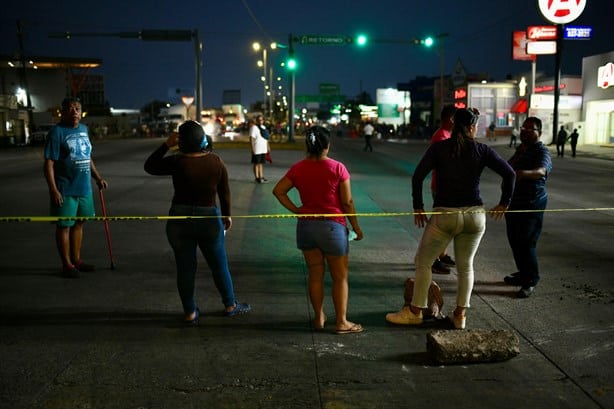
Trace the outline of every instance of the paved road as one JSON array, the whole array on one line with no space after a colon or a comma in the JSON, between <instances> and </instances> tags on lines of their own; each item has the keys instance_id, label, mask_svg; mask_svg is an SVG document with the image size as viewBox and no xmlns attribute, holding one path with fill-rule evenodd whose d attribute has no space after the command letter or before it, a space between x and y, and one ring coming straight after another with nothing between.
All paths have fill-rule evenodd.
<instances>
[{"instance_id":1,"label":"paved road","mask_svg":"<svg viewBox=\"0 0 614 409\"><path fill-rule=\"evenodd\" d=\"M129 220L110 223L116 269L111 271L102 222L87 224L83 257L100 268L76 281L59 278L52 225L36 222L0 222L0 408L399 408L422 407L452 408L521 407L614 408L614 280L610 271L614 258L611 246L614 218L614 201L611 178L614 162L597 152L574 158L556 159L550 182L551 201L539 250L544 279L532 299L515 299L515 288L502 285L502 277L514 270L502 223L490 221L476 260L476 282L467 328L514 330L521 342L521 355L502 363L447 366L433 365L425 351L426 334L435 329L449 328L443 323L429 323L417 329L386 325L384 315L401 307L403 280L413 274L413 257L421 232L404 212L411 212L409 182L413 169L426 145L420 141L407 144L375 142L375 153L363 153L360 140L335 140L331 155L342 160L350 169L357 210L370 216L360 217L366 240L352 243L349 318L366 326L364 334L336 336L330 323L323 333L310 330L311 313L306 290L304 262L294 244L294 219L253 216L286 213L271 195L272 185L253 184L247 148L219 149L231 172L234 224L226 239L238 298L253 305L252 314L230 318L222 317L220 302L203 262L198 281L198 298L204 317L199 328L184 328L174 282L172 255L164 235L164 222L156 220ZM147 176L142 169L143 160L161 140L97 141L94 151L98 167L111 185L105 196L111 216L154 216L166 214L171 194L170 179ZM42 173L40 149L23 148L0 151L0 217L47 214L47 195ZM282 176L289 165L302 157L301 150L275 150L265 175L273 182ZM483 177L483 197L489 206L497 200L499 180L489 171ZM436 277L443 290L448 312L454 299L456 275ZM507 158L512 150L503 145L495 147ZM332 319L332 302L327 297L326 310Z\"/></svg>"}]
</instances>

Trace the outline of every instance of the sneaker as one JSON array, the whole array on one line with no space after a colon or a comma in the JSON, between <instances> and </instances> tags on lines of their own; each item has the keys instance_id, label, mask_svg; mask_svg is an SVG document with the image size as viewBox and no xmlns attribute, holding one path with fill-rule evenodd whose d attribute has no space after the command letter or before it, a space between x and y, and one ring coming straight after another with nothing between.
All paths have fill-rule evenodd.
<instances>
[{"instance_id":1,"label":"sneaker","mask_svg":"<svg viewBox=\"0 0 614 409\"><path fill-rule=\"evenodd\" d=\"M509 285L514 286L521 286L523 281L524 281L522 277L518 275L509 275L505 277L504 278L504 282Z\"/></svg>"},{"instance_id":2,"label":"sneaker","mask_svg":"<svg viewBox=\"0 0 614 409\"><path fill-rule=\"evenodd\" d=\"M260 179L260 183L269 183L268 179L267 179L263 177L263 178Z\"/></svg>"},{"instance_id":3,"label":"sneaker","mask_svg":"<svg viewBox=\"0 0 614 409\"><path fill-rule=\"evenodd\" d=\"M517 297L520 298L528 298L532 295L535 290L535 286L523 286L517 293Z\"/></svg>"},{"instance_id":4,"label":"sneaker","mask_svg":"<svg viewBox=\"0 0 614 409\"><path fill-rule=\"evenodd\" d=\"M465 329L466 325L466 316L464 315L460 316L456 316L453 311L452 311L449 316L450 320L452 323L455 329Z\"/></svg>"},{"instance_id":5,"label":"sneaker","mask_svg":"<svg viewBox=\"0 0 614 409\"><path fill-rule=\"evenodd\" d=\"M251 306L249 304L245 303L241 303L237 301L235 303L235 307L233 310L229 311L224 310L224 315L228 317L235 316L233 315L243 314L248 312L251 310Z\"/></svg>"},{"instance_id":6,"label":"sneaker","mask_svg":"<svg viewBox=\"0 0 614 409\"><path fill-rule=\"evenodd\" d=\"M443 256L441 256L439 257L439 261L445 265L449 267L454 267L456 264L454 260L448 255L447 254Z\"/></svg>"},{"instance_id":7,"label":"sneaker","mask_svg":"<svg viewBox=\"0 0 614 409\"><path fill-rule=\"evenodd\" d=\"M450 274L451 271L450 268L443 263L438 259L433 263L432 268L432 273L435 274Z\"/></svg>"},{"instance_id":8,"label":"sneaker","mask_svg":"<svg viewBox=\"0 0 614 409\"><path fill-rule=\"evenodd\" d=\"M74 266L69 266L71 267L65 267L62 269L61 276L65 278L78 278L80 277L80 273L78 269Z\"/></svg>"},{"instance_id":9,"label":"sneaker","mask_svg":"<svg viewBox=\"0 0 614 409\"><path fill-rule=\"evenodd\" d=\"M80 260L80 261L74 264L75 268L79 270L81 272L91 272L95 271L95 266L90 264L85 263L83 260Z\"/></svg>"},{"instance_id":10,"label":"sneaker","mask_svg":"<svg viewBox=\"0 0 614 409\"><path fill-rule=\"evenodd\" d=\"M421 310L417 315L412 312L408 306L404 306L401 310L395 313L388 313L386 316L386 321L394 324L403 325L417 325L422 324L423 320L422 314Z\"/></svg>"}]
</instances>

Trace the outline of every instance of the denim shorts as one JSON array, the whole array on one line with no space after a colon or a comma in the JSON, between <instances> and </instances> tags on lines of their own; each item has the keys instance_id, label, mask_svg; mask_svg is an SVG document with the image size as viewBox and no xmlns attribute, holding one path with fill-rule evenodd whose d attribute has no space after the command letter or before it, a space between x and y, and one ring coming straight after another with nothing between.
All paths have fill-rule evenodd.
<instances>
[{"instance_id":1,"label":"denim shorts","mask_svg":"<svg viewBox=\"0 0 614 409\"><path fill-rule=\"evenodd\" d=\"M304 250L310 250L318 248L326 255L333 256L342 256L347 255L349 250L348 233L347 227L335 221L323 220L319 220L299 219L297 226L297 236L296 234L297 248Z\"/></svg>"},{"instance_id":2,"label":"denim shorts","mask_svg":"<svg viewBox=\"0 0 614 409\"><path fill-rule=\"evenodd\" d=\"M63 196L63 203L61 207L53 203L50 204L50 215L56 217L95 217L95 208L92 195L86 196ZM59 220L56 224L61 227L70 227L75 224L75 220Z\"/></svg>"}]
</instances>

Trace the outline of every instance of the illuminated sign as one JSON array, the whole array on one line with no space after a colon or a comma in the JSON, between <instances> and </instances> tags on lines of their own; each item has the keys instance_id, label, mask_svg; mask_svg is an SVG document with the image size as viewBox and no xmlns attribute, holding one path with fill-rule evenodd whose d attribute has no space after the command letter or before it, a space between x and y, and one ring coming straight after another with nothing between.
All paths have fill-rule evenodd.
<instances>
[{"instance_id":1,"label":"illuminated sign","mask_svg":"<svg viewBox=\"0 0 614 409\"><path fill-rule=\"evenodd\" d=\"M554 24L566 24L571 22L578 18L582 13L588 0L538 0L538 4L540 12L546 20Z\"/></svg>"},{"instance_id":2,"label":"illuminated sign","mask_svg":"<svg viewBox=\"0 0 614 409\"><path fill-rule=\"evenodd\" d=\"M592 27L588 26L565 26L564 29L563 38L566 39L586 40L592 38Z\"/></svg>"},{"instance_id":3,"label":"illuminated sign","mask_svg":"<svg viewBox=\"0 0 614 409\"><path fill-rule=\"evenodd\" d=\"M614 85L614 65L611 61L603 66L599 67L598 69L597 86L604 89L608 88Z\"/></svg>"},{"instance_id":4,"label":"illuminated sign","mask_svg":"<svg viewBox=\"0 0 614 409\"><path fill-rule=\"evenodd\" d=\"M536 86L534 92L536 93L547 92L551 92L555 89L554 86L555 85L544 85L542 86ZM559 89L563 89L566 88L566 84L559 84Z\"/></svg>"},{"instance_id":5,"label":"illuminated sign","mask_svg":"<svg viewBox=\"0 0 614 409\"><path fill-rule=\"evenodd\" d=\"M512 37L512 56L513 60L527 60L531 61L536 59L535 55L530 55L526 53L527 35L526 31L514 31Z\"/></svg>"},{"instance_id":6,"label":"illuminated sign","mask_svg":"<svg viewBox=\"0 0 614 409\"><path fill-rule=\"evenodd\" d=\"M527 43L527 54L543 55L550 54L556 54L556 41L532 41Z\"/></svg>"},{"instance_id":7,"label":"illuminated sign","mask_svg":"<svg viewBox=\"0 0 614 409\"><path fill-rule=\"evenodd\" d=\"M555 40L557 37L557 26L529 26L527 29L527 38L530 40Z\"/></svg>"},{"instance_id":8,"label":"illuminated sign","mask_svg":"<svg viewBox=\"0 0 614 409\"><path fill-rule=\"evenodd\" d=\"M467 93L466 89L462 88L458 89L457 88L454 92L454 99L464 99L467 97Z\"/></svg>"}]
</instances>

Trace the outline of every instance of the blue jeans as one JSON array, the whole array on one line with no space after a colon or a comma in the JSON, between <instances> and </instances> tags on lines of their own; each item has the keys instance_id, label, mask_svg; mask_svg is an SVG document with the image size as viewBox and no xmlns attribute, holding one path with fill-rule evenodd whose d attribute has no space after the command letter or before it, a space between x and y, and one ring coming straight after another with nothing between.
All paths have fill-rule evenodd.
<instances>
[{"instance_id":1,"label":"blue jeans","mask_svg":"<svg viewBox=\"0 0 614 409\"><path fill-rule=\"evenodd\" d=\"M168 220L166 227L166 232L168 240L174 252L177 271L177 286L185 314L192 313L197 307L195 300L195 276L197 268L197 247L200 249L211 271L217 289L221 296L223 304L227 307L235 305L235 298L232 279L229 270L224 240L224 228L219 209L215 207L201 207L181 205L173 205L168 214L172 216L214 216L209 218L196 219Z\"/></svg>"},{"instance_id":2,"label":"blue jeans","mask_svg":"<svg viewBox=\"0 0 614 409\"><path fill-rule=\"evenodd\" d=\"M537 256L536 246L542 230L544 214L543 210L546 208L547 198L544 198L537 201L526 210L537 210L534 212L521 212L517 213L511 212L505 214L507 236L520 277L529 285L533 286L537 284L540 278ZM509 210L518 210L515 206Z\"/></svg>"},{"instance_id":3,"label":"blue jeans","mask_svg":"<svg viewBox=\"0 0 614 409\"><path fill-rule=\"evenodd\" d=\"M416 307L427 308L428 291L432 280L432 263L448 245L454 239L454 250L458 275L456 305L466 308L470 307L470 299L473 287L474 277L473 261L486 227L486 216L482 206L470 206L472 207L453 208L437 207L432 210L444 213L432 215L426 226L415 257L416 277L413 296L411 304Z\"/></svg>"}]
</instances>

